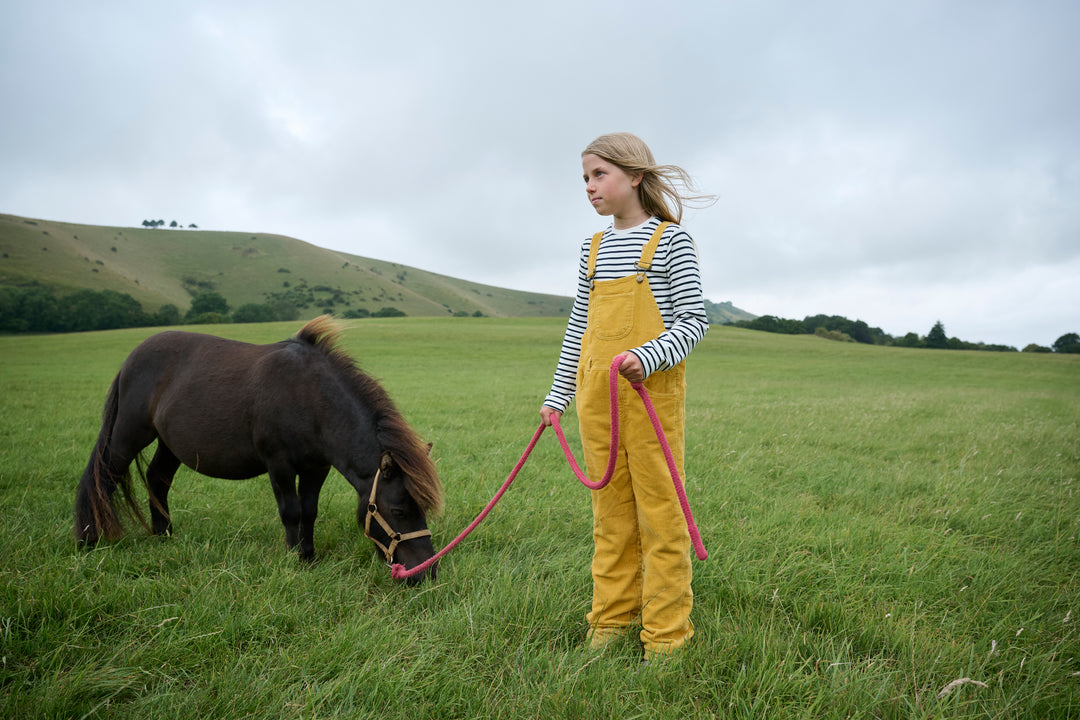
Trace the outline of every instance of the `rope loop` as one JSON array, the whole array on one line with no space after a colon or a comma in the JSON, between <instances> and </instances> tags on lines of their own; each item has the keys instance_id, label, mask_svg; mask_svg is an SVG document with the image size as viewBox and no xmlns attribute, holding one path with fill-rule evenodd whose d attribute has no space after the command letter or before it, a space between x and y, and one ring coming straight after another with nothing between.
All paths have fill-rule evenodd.
<instances>
[{"instance_id":1,"label":"rope loop","mask_svg":"<svg viewBox=\"0 0 1080 720\"><path fill-rule=\"evenodd\" d=\"M552 415L552 426L570 467L579 481L589 489L599 490L609 484L614 471L618 449L619 428L618 409L618 369L626 355L622 354L612 360L609 375L609 386L611 421L611 434L609 458L606 470L601 480L594 482L581 470L567 442L557 416ZM682 481L677 469L674 457L646 388L642 383L631 383L631 387L637 392L643 403L661 445L697 558L703 561L708 557L690 509ZM427 560L408 570L400 562L392 565L391 574L394 579L402 580L422 572L437 562L473 531L486 517L509 488L531 454L547 426L541 423L511 473L495 495L469 526L444 548Z\"/></svg>"}]
</instances>

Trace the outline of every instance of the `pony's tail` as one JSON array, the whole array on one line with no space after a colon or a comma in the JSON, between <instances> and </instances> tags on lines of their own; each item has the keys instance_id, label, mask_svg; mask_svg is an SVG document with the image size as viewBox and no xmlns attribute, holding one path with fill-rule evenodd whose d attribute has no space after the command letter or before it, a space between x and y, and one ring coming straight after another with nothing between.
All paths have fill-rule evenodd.
<instances>
[{"instance_id":1,"label":"pony's tail","mask_svg":"<svg viewBox=\"0 0 1080 720\"><path fill-rule=\"evenodd\" d=\"M119 373L110 386L103 411L101 429L77 489L74 511L74 533L78 544L93 545L101 538L114 539L122 535L123 527L113 502L113 495L117 487L121 490L123 509L143 525L148 525L133 495L128 467L113 468L111 444L113 429L117 418L119 405Z\"/></svg>"}]
</instances>

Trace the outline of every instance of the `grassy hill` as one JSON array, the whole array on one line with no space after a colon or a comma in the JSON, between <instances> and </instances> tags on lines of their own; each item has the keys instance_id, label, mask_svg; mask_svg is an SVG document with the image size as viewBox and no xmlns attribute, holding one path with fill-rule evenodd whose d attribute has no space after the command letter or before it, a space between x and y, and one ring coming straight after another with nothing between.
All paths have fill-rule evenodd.
<instances>
[{"instance_id":1,"label":"grassy hill","mask_svg":"<svg viewBox=\"0 0 1080 720\"><path fill-rule=\"evenodd\" d=\"M275 234L113 227L72 224L0 214L0 285L42 284L64 294L80 289L111 290L131 295L151 314L164 304L173 304L185 313L194 294L201 291L219 292L233 308L248 303L263 304L277 299L293 302L306 317L329 311L341 314L351 309L374 311L393 306L410 316L443 316L458 313L496 317L557 317L569 314L572 298L518 291L461 280L403 265L325 249L297 239ZM710 320L719 323L755 317L727 303L709 305Z\"/></svg>"},{"instance_id":2,"label":"grassy hill","mask_svg":"<svg viewBox=\"0 0 1080 720\"><path fill-rule=\"evenodd\" d=\"M305 314L318 314L327 309L340 313L349 309L394 307L411 316L439 316L460 312L498 317L559 316L569 313L571 298L511 290L460 280L402 265L324 249L294 238L271 234L92 226L0 215L0 285L42 284L63 293L81 289L112 290L132 295L149 313L170 302L184 312L194 294L202 290L221 293L233 308L246 303L264 303L277 298L292 299Z\"/></svg>"}]
</instances>

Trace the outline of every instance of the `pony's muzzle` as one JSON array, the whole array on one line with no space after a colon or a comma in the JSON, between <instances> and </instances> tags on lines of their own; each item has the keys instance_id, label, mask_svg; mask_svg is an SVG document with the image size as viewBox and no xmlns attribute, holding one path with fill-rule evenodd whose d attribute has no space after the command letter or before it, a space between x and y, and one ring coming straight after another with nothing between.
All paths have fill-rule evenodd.
<instances>
[{"instance_id":1,"label":"pony's muzzle","mask_svg":"<svg viewBox=\"0 0 1080 720\"><path fill-rule=\"evenodd\" d=\"M439 562L437 561L425 570L415 575L404 578L403 581L408 587L414 587L427 580L435 581L437 577L438 566Z\"/></svg>"}]
</instances>

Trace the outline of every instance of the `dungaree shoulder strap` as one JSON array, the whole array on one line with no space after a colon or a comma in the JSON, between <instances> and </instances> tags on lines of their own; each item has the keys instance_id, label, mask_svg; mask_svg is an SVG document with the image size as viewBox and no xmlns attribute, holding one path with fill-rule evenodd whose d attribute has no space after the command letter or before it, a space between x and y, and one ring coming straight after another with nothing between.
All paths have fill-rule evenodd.
<instances>
[{"instance_id":1,"label":"dungaree shoulder strap","mask_svg":"<svg viewBox=\"0 0 1080 720\"><path fill-rule=\"evenodd\" d=\"M669 222L661 222L656 229L649 240L643 248L641 257L635 265L639 271L644 271L650 269L653 256L665 229L672 224Z\"/></svg>"},{"instance_id":2,"label":"dungaree shoulder strap","mask_svg":"<svg viewBox=\"0 0 1080 720\"><path fill-rule=\"evenodd\" d=\"M653 233L650 239L643 248L641 257L634 266L640 270L648 270L651 266L652 259L663 233L671 222L661 222ZM591 282L596 270L597 255L604 232L600 231L592 236L590 251L587 266L587 280Z\"/></svg>"},{"instance_id":3,"label":"dungaree shoulder strap","mask_svg":"<svg viewBox=\"0 0 1080 720\"><path fill-rule=\"evenodd\" d=\"M587 268L587 275L586 279L591 282L596 270L596 265L598 252L601 242L602 237L604 233L602 231L594 234L592 238Z\"/></svg>"}]
</instances>

